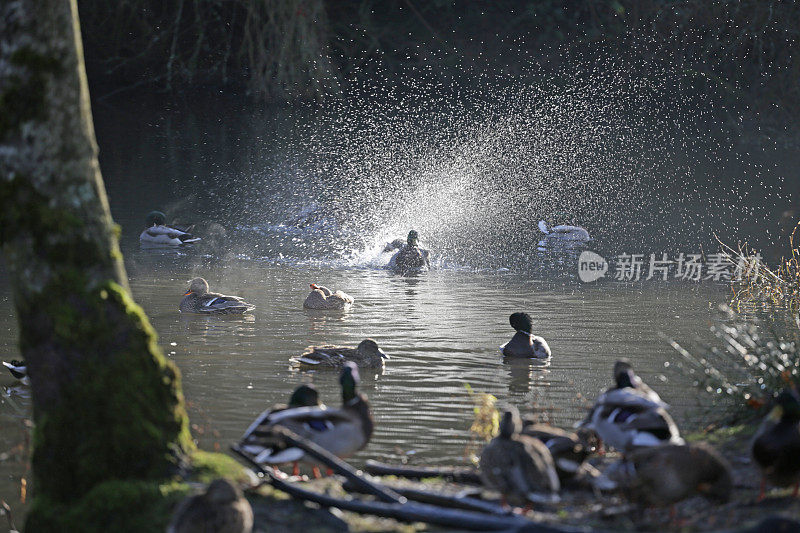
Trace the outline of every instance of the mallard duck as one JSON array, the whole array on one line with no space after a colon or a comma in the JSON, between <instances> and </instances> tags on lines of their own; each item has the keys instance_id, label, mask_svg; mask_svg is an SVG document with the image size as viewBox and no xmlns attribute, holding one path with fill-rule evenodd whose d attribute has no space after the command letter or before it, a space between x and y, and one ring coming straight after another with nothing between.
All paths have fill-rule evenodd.
<instances>
[{"instance_id":1,"label":"mallard duck","mask_svg":"<svg viewBox=\"0 0 800 533\"><path fill-rule=\"evenodd\" d=\"M341 458L348 457L366 446L371 437L374 427L366 397L356 392L359 376L357 364L346 362L340 377L343 402L339 409L331 409L323 407L305 407L291 408L273 413L264 413L251 424L240 441L239 448L252 455L257 463L273 465L297 461L303 461L314 466L317 475L316 464L313 459L304 457L304 453L301 449L289 446L270 430L275 427L284 427L324 448L329 452Z\"/></svg>"},{"instance_id":2,"label":"mallard duck","mask_svg":"<svg viewBox=\"0 0 800 533\"><path fill-rule=\"evenodd\" d=\"M567 225L557 225L549 228L547 224L543 219L538 222L539 228L545 236L539 243L539 247L556 246L575 246L589 242L591 238L587 230L579 226Z\"/></svg>"},{"instance_id":3,"label":"mallard duck","mask_svg":"<svg viewBox=\"0 0 800 533\"><path fill-rule=\"evenodd\" d=\"M763 499L767 482L773 485L784 487L794 484L793 496L797 495L800 478L800 400L796 392L787 389L781 392L776 399L775 404L769 414L763 421L753 439L751 450L753 457L760 468L762 473L762 481L759 499Z\"/></svg>"},{"instance_id":4,"label":"mallard duck","mask_svg":"<svg viewBox=\"0 0 800 533\"><path fill-rule=\"evenodd\" d=\"M580 438L578 434L545 424L535 422L531 419L524 419L521 435L534 438L542 442L549 450L553 458L558 477L562 482L575 476L579 471L585 460L589 457L592 447L585 439Z\"/></svg>"},{"instance_id":5,"label":"mallard duck","mask_svg":"<svg viewBox=\"0 0 800 533\"><path fill-rule=\"evenodd\" d=\"M210 483L205 493L188 497L179 504L174 513L167 533L196 533L200 532L217 533L248 533L252 531L254 517L250 503L244 497L241 490L229 481L224 479L216 479Z\"/></svg>"},{"instance_id":6,"label":"mallard duck","mask_svg":"<svg viewBox=\"0 0 800 533\"><path fill-rule=\"evenodd\" d=\"M161 211L153 211L146 216L146 228L140 235L140 242L152 245L160 245L177 246L194 243L200 241L201 239L182 229L166 225L166 216Z\"/></svg>"},{"instance_id":7,"label":"mallard duck","mask_svg":"<svg viewBox=\"0 0 800 533\"><path fill-rule=\"evenodd\" d=\"M677 426L666 410L667 405L633 385L632 370L619 373L616 387L607 391L598 398L590 413L590 420L581 426L594 430L601 439L621 452L626 453L638 447L666 444L683 444Z\"/></svg>"},{"instance_id":8,"label":"mallard duck","mask_svg":"<svg viewBox=\"0 0 800 533\"><path fill-rule=\"evenodd\" d=\"M310 347L295 360L301 366L316 367L320 366L341 367L348 361L355 362L359 367L382 368L389 357L378 345L373 339L368 338L361 341L356 348L333 346Z\"/></svg>"},{"instance_id":9,"label":"mallard duck","mask_svg":"<svg viewBox=\"0 0 800 533\"><path fill-rule=\"evenodd\" d=\"M402 273L426 270L430 267L430 251L419 247L419 236L417 231L411 230L407 237L406 243L400 247L387 264L385 268ZM385 249L389 249L389 245ZM389 244L396 244L394 242Z\"/></svg>"},{"instance_id":10,"label":"mallard duck","mask_svg":"<svg viewBox=\"0 0 800 533\"><path fill-rule=\"evenodd\" d=\"M532 319L529 314L522 312L516 312L511 315L509 320L512 327L516 332L510 341L501 347L503 355L509 357L514 357L537 358L541 359L551 357L551 351L548 344L542 337L531 334L532 324Z\"/></svg>"},{"instance_id":11,"label":"mallard duck","mask_svg":"<svg viewBox=\"0 0 800 533\"><path fill-rule=\"evenodd\" d=\"M26 384L29 384L29 379L27 375L27 369L26 365L23 361L17 360L11 360L10 362L2 361L3 366L7 368L13 377L21 381Z\"/></svg>"},{"instance_id":12,"label":"mallard duck","mask_svg":"<svg viewBox=\"0 0 800 533\"><path fill-rule=\"evenodd\" d=\"M482 481L488 487L501 493L504 505L507 502L519 506L544 501L556 501L560 485L552 455L545 445L537 439L520 435L522 424L518 411L513 407L509 407L502 416L499 426L499 433L483 450L480 457L479 470Z\"/></svg>"},{"instance_id":13,"label":"mallard duck","mask_svg":"<svg viewBox=\"0 0 800 533\"><path fill-rule=\"evenodd\" d=\"M310 284L311 291L304 302L303 307L307 309L324 310L343 310L348 308L355 302L352 297L340 290L333 292L326 287L315 284Z\"/></svg>"},{"instance_id":14,"label":"mallard duck","mask_svg":"<svg viewBox=\"0 0 800 533\"><path fill-rule=\"evenodd\" d=\"M612 404L616 406L628 406L639 409L656 408L661 407L666 409L670 406L661 400L660 396L647 385L634 372L630 361L626 359L621 359L615 362L613 369L614 385L608 388L597 400L578 427L585 427L589 425L597 408L607 404Z\"/></svg>"},{"instance_id":15,"label":"mallard duck","mask_svg":"<svg viewBox=\"0 0 800 533\"><path fill-rule=\"evenodd\" d=\"M725 459L712 447L703 443L684 445L666 445L639 449L627 456L626 463L632 467L628 469L630 478L628 486L636 496L653 505L671 505L690 496L699 495L716 502L726 502L730 497L732 486L731 468Z\"/></svg>"},{"instance_id":16,"label":"mallard duck","mask_svg":"<svg viewBox=\"0 0 800 533\"><path fill-rule=\"evenodd\" d=\"M206 280L202 278L194 278L191 282L188 290L180 303L180 311L205 314L240 314L252 310L255 306L246 302L241 297L230 296L209 292L209 286Z\"/></svg>"}]
</instances>

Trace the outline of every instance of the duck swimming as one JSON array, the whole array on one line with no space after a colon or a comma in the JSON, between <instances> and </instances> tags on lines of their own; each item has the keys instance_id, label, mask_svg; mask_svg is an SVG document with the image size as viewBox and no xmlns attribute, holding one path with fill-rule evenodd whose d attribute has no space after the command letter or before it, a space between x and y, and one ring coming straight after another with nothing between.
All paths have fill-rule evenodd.
<instances>
[{"instance_id":1,"label":"duck swimming","mask_svg":"<svg viewBox=\"0 0 800 533\"><path fill-rule=\"evenodd\" d=\"M539 228L545 236L539 245L556 243L575 244L582 244L592 240L587 230L578 226L563 224L549 227L543 219L538 222Z\"/></svg>"},{"instance_id":2,"label":"duck swimming","mask_svg":"<svg viewBox=\"0 0 800 533\"><path fill-rule=\"evenodd\" d=\"M248 428L239 443L239 449L253 456L258 464L274 465L296 461L304 461L314 466L316 475L318 466L312 458L306 458L302 450L286 444L279 435L274 434L271 429L277 427L287 428L302 437L315 443L340 458L346 458L365 447L371 438L374 427L367 398L356 391L359 380L358 366L351 362L346 362L339 379L342 389L342 406L336 410L322 407L303 407L291 408L275 412L264 412Z\"/></svg>"},{"instance_id":3,"label":"duck swimming","mask_svg":"<svg viewBox=\"0 0 800 533\"><path fill-rule=\"evenodd\" d=\"M424 270L430 268L430 251L419 247L419 236L417 231L411 230L407 237L406 243L401 245L398 250L392 257L386 267L388 269L396 272L405 273ZM397 239L385 247L384 251L390 251L394 249L396 244L399 244Z\"/></svg>"},{"instance_id":4,"label":"duck swimming","mask_svg":"<svg viewBox=\"0 0 800 533\"><path fill-rule=\"evenodd\" d=\"M787 389L780 393L775 401L775 405L763 421L754 437L751 448L752 455L762 472L762 481L759 499L763 499L767 482L774 485L782 487L794 485L793 496L797 496L800 479L800 399L795 391Z\"/></svg>"},{"instance_id":5,"label":"duck swimming","mask_svg":"<svg viewBox=\"0 0 800 533\"><path fill-rule=\"evenodd\" d=\"M179 246L199 242L201 239L184 230L166 225L166 215L159 211L151 211L146 218L146 228L140 235L140 242L144 244L155 245Z\"/></svg>"},{"instance_id":6,"label":"duck swimming","mask_svg":"<svg viewBox=\"0 0 800 533\"><path fill-rule=\"evenodd\" d=\"M348 361L356 363L359 367L374 368L382 368L389 357L378 345L373 339L368 338L361 341L356 348L336 346L329 346L311 347L296 359L297 363L301 366L312 367L328 366L340 368Z\"/></svg>"},{"instance_id":7,"label":"duck swimming","mask_svg":"<svg viewBox=\"0 0 800 533\"><path fill-rule=\"evenodd\" d=\"M520 435L522 424L517 408L511 407L503 413L499 426L499 433L483 450L480 457L479 468L480 476L485 485L501 493L504 505L507 501L513 505L520 506L545 500L556 501L560 485L552 455L546 446L535 438Z\"/></svg>"},{"instance_id":8,"label":"duck swimming","mask_svg":"<svg viewBox=\"0 0 800 533\"><path fill-rule=\"evenodd\" d=\"M331 292L327 287L315 284L310 284L311 291L304 302L303 307L307 309L322 310L343 310L348 308L354 303L354 299L350 296L342 291Z\"/></svg>"},{"instance_id":9,"label":"duck swimming","mask_svg":"<svg viewBox=\"0 0 800 533\"><path fill-rule=\"evenodd\" d=\"M241 314L248 311L253 310L255 306L246 302L241 297L223 295L218 293L209 292L209 286L206 280L202 278L194 278L190 283L189 289L184 295L179 307L181 312L187 312L205 314Z\"/></svg>"},{"instance_id":10,"label":"duck swimming","mask_svg":"<svg viewBox=\"0 0 800 533\"><path fill-rule=\"evenodd\" d=\"M511 315L509 320L512 327L517 332L510 341L501 347L503 355L509 357L539 358L539 359L551 357L551 351L548 344L542 337L531 334L532 324L532 319L529 314L522 312L516 312Z\"/></svg>"}]
</instances>

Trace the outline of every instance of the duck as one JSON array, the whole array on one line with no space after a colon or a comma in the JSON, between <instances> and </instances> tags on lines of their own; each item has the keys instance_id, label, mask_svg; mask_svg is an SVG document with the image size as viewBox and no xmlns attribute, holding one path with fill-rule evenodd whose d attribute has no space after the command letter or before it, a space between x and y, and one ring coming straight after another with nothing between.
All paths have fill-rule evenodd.
<instances>
[{"instance_id":1,"label":"duck","mask_svg":"<svg viewBox=\"0 0 800 533\"><path fill-rule=\"evenodd\" d=\"M539 247L546 247L549 245L573 246L588 243L591 239L588 231L580 226L568 225L564 224L551 227L543 220L539 220L538 226L544 237L539 243Z\"/></svg>"},{"instance_id":2,"label":"duck","mask_svg":"<svg viewBox=\"0 0 800 533\"><path fill-rule=\"evenodd\" d=\"M368 401L365 395L357 392L357 387L360 381L358 367L355 363L347 362L344 366L339 379L342 390L342 406L338 408L327 408L323 406L311 406L290 408L276 412L263 413L250 425L239 442L238 448L251 455L256 463L264 465L277 465L296 461L300 461L312 465L315 477L319 477L318 465L313 458L305 457L305 451L287 444L270 430L277 427L287 428L302 437L318 445L339 458L347 458L365 447L370 441L374 428Z\"/></svg>"},{"instance_id":3,"label":"duck","mask_svg":"<svg viewBox=\"0 0 800 533\"><path fill-rule=\"evenodd\" d=\"M727 461L712 447L705 443L699 442L690 444L672 444L638 449L627 456L625 460L629 477L627 485L633 495L651 505L662 506L672 505L682 500L699 494L711 502L722 503L727 502L730 498L733 486L731 468Z\"/></svg>"},{"instance_id":4,"label":"duck","mask_svg":"<svg viewBox=\"0 0 800 533\"><path fill-rule=\"evenodd\" d=\"M3 366L7 368L13 377L21 381L25 384L31 383L27 374L27 366L23 361L12 359L10 362L2 361Z\"/></svg>"},{"instance_id":5,"label":"duck","mask_svg":"<svg viewBox=\"0 0 800 533\"><path fill-rule=\"evenodd\" d=\"M307 309L322 310L344 310L349 308L354 302L354 298L340 290L333 292L326 287L312 283L310 285L311 291L304 302L303 307Z\"/></svg>"},{"instance_id":6,"label":"duck","mask_svg":"<svg viewBox=\"0 0 800 533\"><path fill-rule=\"evenodd\" d=\"M589 420L581 426L595 431L600 438L624 454L638 447L655 446L666 444L684 444L678 428L666 409L668 405L634 386L632 370L618 374L616 387L607 391L600 396L590 412Z\"/></svg>"},{"instance_id":7,"label":"duck","mask_svg":"<svg viewBox=\"0 0 800 533\"><path fill-rule=\"evenodd\" d=\"M582 435L546 424L536 422L530 418L525 418L523 422L521 435L534 438L545 444L552 456L559 479L562 483L576 476L584 462L590 455L593 448L588 439Z\"/></svg>"},{"instance_id":8,"label":"duck","mask_svg":"<svg viewBox=\"0 0 800 533\"><path fill-rule=\"evenodd\" d=\"M531 334L532 326L532 319L529 314L522 312L517 312L510 315L509 322L512 327L516 332L512 339L505 344L501 348L503 355L507 357L518 357L544 359L551 357L551 350L544 338Z\"/></svg>"},{"instance_id":9,"label":"duck","mask_svg":"<svg viewBox=\"0 0 800 533\"><path fill-rule=\"evenodd\" d=\"M521 435L522 424L519 413L515 407L510 406L503 414L499 424L499 433L484 447L479 460L479 474L484 485L501 493L503 505L527 506L531 503L552 502L557 501L557 494L560 489L560 483L553 458L547 447L537 439Z\"/></svg>"},{"instance_id":10,"label":"duck","mask_svg":"<svg viewBox=\"0 0 800 533\"><path fill-rule=\"evenodd\" d=\"M221 478L213 480L209 485L204 493L188 497L178 505L167 529L167 533L187 533L202 532L225 533L248 533L252 532L254 517L252 507L242 493L241 489L229 481Z\"/></svg>"},{"instance_id":11,"label":"duck","mask_svg":"<svg viewBox=\"0 0 800 533\"><path fill-rule=\"evenodd\" d=\"M632 364L628 358L621 358L615 362L612 373L614 384L608 388L597 400L584 419L577 427L584 427L590 423L596 408L607 403L628 405L635 404L642 408L654 408L661 407L666 409L669 407L652 388L642 381L640 377L634 373Z\"/></svg>"},{"instance_id":12,"label":"duck","mask_svg":"<svg viewBox=\"0 0 800 533\"><path fill-rule=\"evenodd\" d=\"M374 339L368 338L361 341L356 348L336 346L328 346L310 347L295 360L300 366L313 367L322 367L327 366L340 368L348 361L355 362L359 367L372 368L383 368L389 357L378 345Z\"/></svg>"},{"instance_id":13,"label":"duck","mask_svg":"<svg viewBox=\"0 0 800 533\"><path fill-rule=\"evenodd\" d=\"M206 314L241 314L255 309L255 306L246 302L241 297L223 295L223 294L209 292L209 286L206 280L198 277L191 280L190 285L181 302L179 308L181 312L186 312Z\"/></svg>"},{"instance_id":14,"label":"duck","mask_svg":"<svg viewBox=\"0 0 800 533\"><path fill-rule=\"evenodd\" d=\"M386 266L387 269L400 273L418 272L426 270L430 268L430 251L419 247L419 233L415 230L410 230L407 236L406 243L399 247ZM391 251L397 242L393 240L384 250Z\"/></svg>"},{"instance_id":15,"label":"duck","mask_svg":"<svg viewBox=\"0 0 800 533\"><path fill-rule=\"evenodd\" d=\"M762 474L762 479L759 500L764 498L767 483L781 487L794 485L793 497L797 496L800 479L800 399L794 390L786 389L779 393L772 408L767 417L763 420L754 436L751 447L751 453Z\"/></svg>"},{"instance_id":16,"label":"duck","mask_svg":"<svg viewBox=\"0 0 800 533\"><path fill-rule=\"evenodd\" d=\"M180 246L197 242L202 239L184 230L166 225L166 215L159 211L151 211L146 218L146 227L140 235L140 242L144 244L155 245Z\"/></svg>"}]
</instances>

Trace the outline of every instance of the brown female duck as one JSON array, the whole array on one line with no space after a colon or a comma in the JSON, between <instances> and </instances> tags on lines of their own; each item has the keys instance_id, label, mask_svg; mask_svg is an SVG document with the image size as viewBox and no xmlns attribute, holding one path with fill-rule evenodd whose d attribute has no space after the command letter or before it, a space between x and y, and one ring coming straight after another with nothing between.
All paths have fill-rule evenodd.
<instances>
[{"instance_id":1,"label":"brown female duck","mask_svg":"<svg viewBox=\"0 0 800 533\"><path fill-rule=\"evenodd\" d=\"M556 500L560 485L552 456L546 446L537 439L520 435L522 424L517 408L510 407L503 415L499 425L499 433L482 451L479 465L480 475L485 485L501 493L505 505L506 500L514 505L526 505L532 502L551 501Z\"/></svg>"},{"instance_id":2,"label":"brown female duck","mask_svg":"<svg viewBox=\"0 0 800 533\"><path fill-rule=\"evenodd\" d=\"M340 368L348 361L355 362L359 367L372 368L383 368L385 360L390 359L372 338L362 340L356 348L336 346L328 346L310 347L295 360L298 364L305 367L329 367Z\"/></svg>"},{"instance_id":3,"label":"brown female duck","mask_svg":"<svg viewBox=\"0 0 800 533\"><path fill-rule=\"evenodd\" d=\"M242 314L255 308L255 306L246 302L240 297L224 295L217 293L209 292L209 286L206 280L202 278L194 278L190 283L190 285L181 302L179 307L181 312L185 312L205 314Z\"/></svg>"},{"instance_id":4,"label":"brown female duck","mask_svg":"<svg viewBox=\"0 0 800 533\"><path fill-rule=\"evenodd\" d=\"M333 292L326 287L315 284L311 284L311 291L304 302L303 307L307 309L322 310L344 310L350 307L354 303L354 299L350 296L342 291Z\"/></svg>"},{"instance_id":5,"label":"brown female duck","mask_svg":"<svg viewBox=\"0 0 800 533\"><path fill-rule=\"evenodd\" d=\"M253 512L249 503L244 497L240 489L226 479L215 479L208 487L205 493L189 497L182 502L176 509L171 522L167 530L168 533L188 533L203 532L226 533L251 533L253 525Z\"/></svg>"}]
</instances>

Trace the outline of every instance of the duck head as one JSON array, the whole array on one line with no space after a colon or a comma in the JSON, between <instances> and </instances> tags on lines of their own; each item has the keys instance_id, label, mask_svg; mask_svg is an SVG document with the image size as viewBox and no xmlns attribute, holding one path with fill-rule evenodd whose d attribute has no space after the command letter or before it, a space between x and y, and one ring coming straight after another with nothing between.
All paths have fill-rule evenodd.
<instances>
[{"instance_id":1,"label":"duck head","mask_svg":"<svg viewBox=\"0 0 800 533\"><path fill-rule=\"evenodd\" d=\"M415 230L411 230L408 234L407 238L407 242L409 246L414 247L418 246L419 236L417 231Z\"/></svg>"},{"instance_id":2,"label":"duck head","mask_svg":"<svg viewBox=\"0 0 800 533\"><path fill-rule=\"evenodd\" d=\"M503 414L499 424L499 436L502 438L509 439L520 432L522 428L522 421L517 408L513 406L509 406Z\"/></svg>"},{"instance_id":3,"label":"duck head","mask_svg":"<svg viewBox=\"0 0 800 533\"><path fill-rule=\"evenodd\" d=\"M510 324L515 331L526 333L530 335L532 328L532 318L529 314L522 312L516 312L511 315L509 320Z\"/></svg>"},{"instance_id":4,"label":"duck head","mask_svg":"<svg viewBox=\"0 0 800 533\"><path fill-rule=\"evenodd\" d=\"M149 213L146 217L146 226L151 227L155 225L164 225L166 222L166 215L162 212L155 210Z\"/></svg>"},{"instance_id":5,"label":"duck head","mask_svg":"<svg viewBox=\"0 0 800 533\"><path fill-rule=\"evenodd\" d=\"M344 365L339 381L342 388L343 401L346 403L356 398L356 388L360 380L358 366L354 363L348 360Z\"/></svg>"},{"instance_id":6,"label":"duck head","mask_svg":"<svg viewBox=\"0 0 800 533\"><path fill-rule=\"evenodd\" d=\"M290 398L288 405L290 408L310 406L314 406L319 405L319 398L318 391L311 385L304 384L295 389Z\"/></svg>"},{"instance_id":7,"label":"duck head","mask_svg":"<svg viewBox=\"0 0 800 533\"><path fill-rule=\"evenodd\" d=\"M242 495L241 490L226 479L219 478L211 482L206 491L206 498L211 502L217 504L226 504L234 502L243 496Z\"/></svg>"},{"instance_id":8,"label":"duck head","mask_svg":"<svg viewBox=\"0 0 800 533\"><path fill-rule=\"evenodd\" d=\"M206 294L209 290L209 286L206 280L202 278L198 277L191 280L190 283L189 288L184 296L194 293L194 294L201 295Z\"/></svg>"},{"instance_id":9,"label":"duck head","mask_svg":"<svg viewBox=\"0 0 800 533\"><path fill-rule=\"evenodd\" d=\"M632 365L629 359L625 358L616 361L613 368L613 377L616 382L619 375L628 371L633 371Z\"/></svg>"},{"instance_id":10,"label":"duck head","mask_svg":"<svg viewBox=\"0 0 800 533\"><path fill-rule=\"evenodd\" d=\"M777 397L775 401L775 405L769 415L770 418L776 421L784 420L787 421L800 421L800 399L795 391L788 389L784 389Z\"/></svg>"},{"instance_id":11,"label":"duck head","mask_svg":"<svg viewBox=\"0 0 800 533\"><path fill-rule=\"evenodd\" d=\"M382 359L389 359L388 355L380 349L376 341L370 338L361 341L357 348L359 354L365 357L374 357L376 356Z\"/></svg>"},{"instance_id":12,"label":"duck head","mask_svg":"<svg viewBox=\"0 0 800 533\"><path fill-rule=\"evenodd\" d=\"M627 388L636 388L635 383L636 378L634 373L632 369L628 369L617 374L615 376L616 385L618 389Z\"/></svg>"},{"instance_id":13,"label":"duck head","mask_svg":"<svg viewBox=\"0 0 800 533\"><path fill-rule=\"evenodd\" d=\"M332 295L332 291L331 291L326 287L313 283L310 286L310 287L312 291L317 290L322 292L324 296L328 297Z\"/></svg>"}]
</instances>

